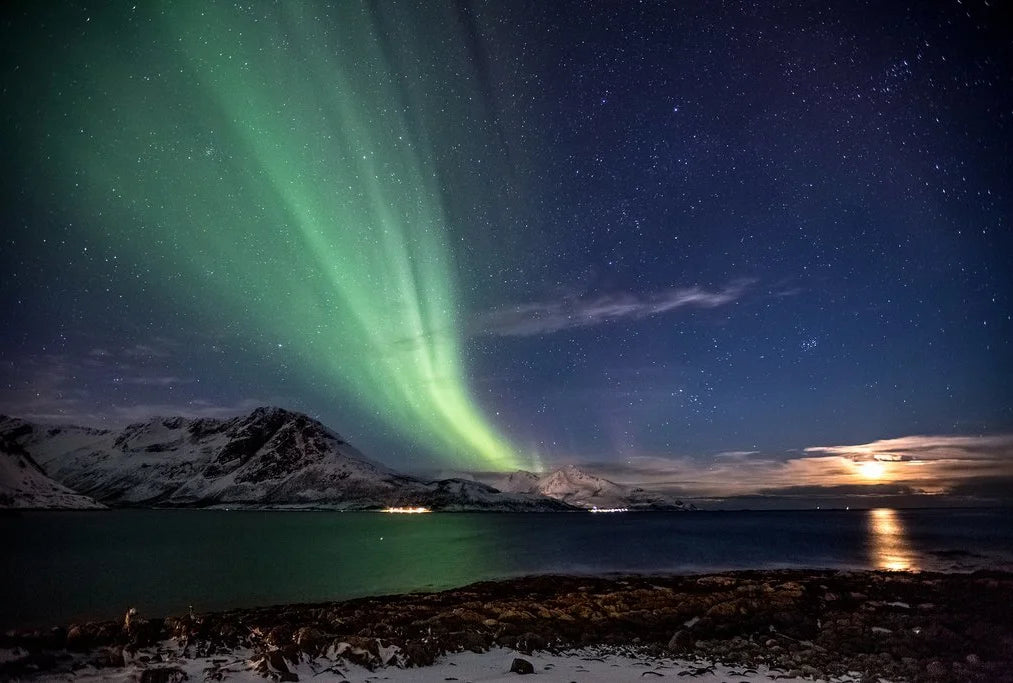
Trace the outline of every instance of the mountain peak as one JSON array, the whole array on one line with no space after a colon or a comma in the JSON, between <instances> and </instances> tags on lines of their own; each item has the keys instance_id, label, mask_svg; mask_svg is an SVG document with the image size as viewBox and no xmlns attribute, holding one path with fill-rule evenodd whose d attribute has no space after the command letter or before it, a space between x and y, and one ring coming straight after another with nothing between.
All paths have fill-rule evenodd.
<instances>
[{"instance_id":1,"label":"mountain peak","mask_svg":"<svg viewBox=\"0 0 1013 683\"><path fill-rule=\"evenodd\" d=\"M614 482L586 470L576 464L570 463L540 475L520 470L508 474L488 475L482 480L503 492L543 495L577 507L588 508L683 509L683 505L663 493L653 493Z\"/></svg>"},{"instance_id":2,"label":"mountain peak","mask_svg":"<svg viewBox=\"0 0 1013 683\"><path fill-rule=\"evenodd\" d=\"M387 495L399 475L380 464L368 460L333 431L309 416L273 406L263 406L243 415L227 418L153 417L118 430L97 432L75 427L23 428L9 420L3 433L23 445L57 480L83 493L112 504L183 505L297 503L303 501L340 501L345 488Z\"/></svg>"},{"instance_id":3,"label":"mountain peak","mask_svg":"<svg viewBox=\"0 0 1013 683\"><path fill-rule=\"evenodd\" d=\"M268 405L269 406L260 406L252 410L245 416L249 419L294 419L300 417L310 419L307 415L286 409L281 407Z\"/></svg>"}]
</instances>

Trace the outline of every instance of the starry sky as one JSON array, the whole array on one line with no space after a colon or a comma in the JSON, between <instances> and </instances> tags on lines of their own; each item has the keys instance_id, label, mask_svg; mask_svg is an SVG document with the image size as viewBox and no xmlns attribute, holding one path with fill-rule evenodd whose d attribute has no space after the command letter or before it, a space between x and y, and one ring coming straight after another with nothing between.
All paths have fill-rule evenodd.
<instances>
[{"instance_id":1,"label":"starry sky","mask_svg":"<svg viewBox=\"0 0 1013 683\"><path fill-rule=\"evenodd\" d=\"M1013 37L1008 9L998 2L637 2L457 2L5 3L0 30L2 189L0 411L40 420L112 425L159 414L232 415L268 403L310 413L378 460L407 470L542 468L565 462L594 463L617 479L714 482L758 477L772 486L849 483L815 476L824 459L918 464L945 450L946 483L973 469L980 481L1013 475L1013 364L1011 360ZM863 483L884 479L883 471L865 469Z\"/></svg>"}]
</instances>

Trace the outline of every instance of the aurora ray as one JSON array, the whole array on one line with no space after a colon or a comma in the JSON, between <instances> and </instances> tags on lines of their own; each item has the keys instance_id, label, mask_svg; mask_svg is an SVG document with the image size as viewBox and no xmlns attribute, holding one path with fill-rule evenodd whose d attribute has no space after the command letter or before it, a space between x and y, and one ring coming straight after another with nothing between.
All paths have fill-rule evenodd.
<instances>
[{"instance_id":1,"label":"aurora ray","mask_svg":"<svg viewBox=\"0 0 1013 683\"><path fill-rule=\"evenodd\" d=\"M144 262L155 277L175 283L169 296L226 311L240 334L252 336L263 346L282 342L304 378L329 386L429 452L467 466L502 469L527 464L489 422L471 395L463 358L459 299L440 176L434 156L431 109L444 110L442 127L460 122L462 137L476 132L466 96L450 99L426 82L414 91L403 84L413 76L392 68L391 59L411 62L417 34L402 29L404 17L385 16L375 7L344 2L337 9L291 3L246 9L175 2L142 22L126 45L99 34L82 44L82 60L59 94L61 108L75 121L54 140L43 140L60 162L62 189L93 217L103 217L95 235ZM451 50L446 56L449 71L468 61ZM464 75L454 87L478 91ZM318 22L320 11L337 15Z\"/></svg>"}]
</instances>

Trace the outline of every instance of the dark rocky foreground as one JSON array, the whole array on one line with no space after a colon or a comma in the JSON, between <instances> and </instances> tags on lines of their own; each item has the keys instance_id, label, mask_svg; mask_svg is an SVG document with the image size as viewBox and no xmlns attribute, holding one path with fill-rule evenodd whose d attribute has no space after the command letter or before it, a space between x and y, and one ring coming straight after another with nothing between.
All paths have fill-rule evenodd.
<instances>
[{"instance_id":1,"label":"dark rocky foreground","mask_svg":"<svg viewBox=\"0 0 1013 683\"><path fill-rule=\"evenodd\" d=\"M659 656L700 657L727 663L769 666L794 675L822 677L860 671L864 680L961 681L1013 681L1013 574L990 572L962 574L851 573L783 570L738 572L697 576L604 578L545 576L476 584L447 592L366 598L338 603L281 606L146 620L134 618L129 626L116 622L91 623L39 632L9 632L3 636L3 648L19 648L20 658L0 664L0 680L88 664L122 667L125 653L149 652L153 664L160 659L158 644L191 657L206 657L249 649L254 667L273 679L291 679L286 664L310 657L344 658L371 668L387 663L409 666L431 665L440 654L467 649L481 652L497 644L526 652L588 646L629 648ZM171 678L171 668L144 672Z\"/></svg>"}]
</instances>

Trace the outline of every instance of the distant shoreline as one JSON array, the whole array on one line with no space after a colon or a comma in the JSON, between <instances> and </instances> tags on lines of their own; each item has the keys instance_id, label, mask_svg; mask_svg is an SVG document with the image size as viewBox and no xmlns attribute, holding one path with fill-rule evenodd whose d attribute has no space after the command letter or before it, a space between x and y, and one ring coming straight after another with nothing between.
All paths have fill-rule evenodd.
<instances>
[{"instance_id":1,"label":"distant shoreline","mask_svg":"<svg viewBox=\"0 0 1013 683\"><path fill-rule=\"evenodd\" d=\"M115 620L45 630L10 631L1 639L6 661L0 665L0 677L10 678L86 664L111 674L125 667L159 666L241 651L270 670L307 661L347 661L370 667L431 665L447 653L503 647L523 652L561 652L580 647L633 647L643 656L700 658L730 664L768 667L802 676L834 676L850 671L893 679L1010 680L1013 670L1013 617L1008 610L1008 597L1013 594L1013 574L993 571L958 574L814 570L749 570L695 575L565 576L548 575L478 583L448 591L361 598L338 602L261 607L145 620L138 614L129 626Z\"/></svg>"},{"instance_id":2,"label":"distant shoreline","mask_svg":"<svg viewBox=\"0 0 1013 683\"><path fill-rule=\"evenodd\" d=\"M23 512L36 513L104 513L116 511L177 511L252 512L329 512L352 513L383 513L383 508L345 508L321 506L298 506L249 504L245 505L228 505L219 504L210 506L172 505L168 506L119 505L94 508L0 507L0 515L13 516ZM886 508L899 511L934 511L943 510L966 511L1013 511L1012 505L955 505L951 506L911 506L829 507L761 508L741 508L699 507L676 509L631 508L618 514L681 514L686 512L703 513L768 513L772 514L796 512L816 513L823 512L867 512L871 510ZM470 513L493 514L578 514L593 511L583 508L544 510L505 510L476 507L472 509L432 509L430 513L449 514Z\"/></svg>"}]
</instances>

